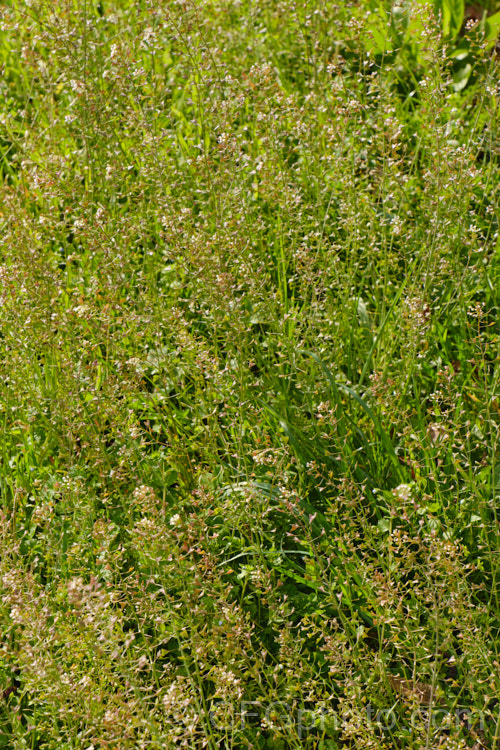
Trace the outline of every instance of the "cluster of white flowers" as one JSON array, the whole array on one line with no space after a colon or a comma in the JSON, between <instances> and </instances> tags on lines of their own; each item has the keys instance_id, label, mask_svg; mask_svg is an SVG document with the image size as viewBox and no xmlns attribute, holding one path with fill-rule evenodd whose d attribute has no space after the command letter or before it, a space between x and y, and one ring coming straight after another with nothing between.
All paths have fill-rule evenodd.
<instances>
[{"instance_id":1,"label":"cluster of white flowers","mask_svg":"<svg viewBox=\"0 0 500 750\"><path fill-rule=\"evenodd\" d=\"M401 484L393 490L394 496L398 499L403 502L407 502L413 498L413 492L414 488L412 484Z\"/></svg>"},{"instance_id":2,"label":"cluster of white flowers","mask_svg":"<svg viewBox=\"0 0 500 750\"><path fill-rule=\"evenodd\" d=\"M169 523L172 527L178 527L180 526L182 522L181 518L179 514L175 514L170 518Z\"/></svg>"}]
</instances>

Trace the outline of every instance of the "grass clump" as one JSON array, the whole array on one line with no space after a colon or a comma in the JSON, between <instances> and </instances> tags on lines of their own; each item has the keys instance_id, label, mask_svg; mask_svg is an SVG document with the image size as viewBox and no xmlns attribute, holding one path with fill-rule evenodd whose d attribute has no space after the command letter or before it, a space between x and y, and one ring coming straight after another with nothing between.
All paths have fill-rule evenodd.
<instances>
[{"instance_id":1,"label":"grass clump","mask_svg":"<svg viewBox=\"0 0 500 750\"><path fill-rule=\"evenodd\" d=\"M1 416L1 555L0 747L74 750L142 748L499 748L498 434L499 410L498 66L490 26L445 33L430 7L380 9L379 4L209 1L197 2L51 2L5 2L1 18L0 192Z\"/></svg>"}]
</instances>

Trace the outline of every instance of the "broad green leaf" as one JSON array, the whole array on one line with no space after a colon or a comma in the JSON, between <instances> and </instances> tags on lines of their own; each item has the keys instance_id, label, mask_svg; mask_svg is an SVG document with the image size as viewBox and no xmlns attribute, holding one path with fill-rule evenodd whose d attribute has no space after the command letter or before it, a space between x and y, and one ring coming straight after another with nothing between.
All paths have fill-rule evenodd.
<instances>
[{"instance_id":1,"label":"broad green leaf","mask_svg":"<svg viewBox=\"0 0 500 750\"><path fill-rule=\"evenodd\" d=\"M437 4L442 16L442 27L444 36L450 39L455 39L461 28L464 20L465 8L464 0L440 0Z\"/></svg>"},{"instance_id":2,"label":"broad green leaf","mask_svg":"<svg viewBox=\"0 0 500 750\"><path fill-rule=\"evenodd\" d=\"M485 24L485 36L488 41L492 44L494 44L500 35L500 11L499 11L486 19Z\"/></svg>"},{"instance_id":3,"label":"broad green leaf","mask_svg":"<svg viewBox=\"0 0 500 750\"><path fill-rule=\"evenodd\" d=\"M367 24L368 36L365 43L367 49L377 55L382 55L393 51L391 22L381 3L378 9L369 15L369 20Z\"/></svg>"},{"instance_id":4,"label":"broad green leaf","mask_svg":"<svg viewBox=\"0 0 500 750\"><path fill-rule=\"evenodd\" d=\"M359 298L357 306L357 312L359 320L361 326L365 328L371 329L371 322L370 318L368 314L367 308L363 300Z\"/></svg>"},{"instance_id":5,"label":"broad green leaf","mask_svg":"<svg viewBox=\"0 0 500 750\"><path fill-rule=\"evenodd\" d=\"M472 72L472 67L470 63L468 63L459 69L453 76L454 84L453 82L453 87L456 92L462 91L466 87Z\"/></svg>"}]
</instances>

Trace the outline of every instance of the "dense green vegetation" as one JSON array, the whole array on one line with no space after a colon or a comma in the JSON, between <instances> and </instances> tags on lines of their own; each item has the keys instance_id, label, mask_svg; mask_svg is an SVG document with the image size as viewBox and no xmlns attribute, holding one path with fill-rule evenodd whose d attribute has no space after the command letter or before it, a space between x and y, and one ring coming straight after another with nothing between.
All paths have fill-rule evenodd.
<instances>
[{"instance_id":1,"label":"dense green vegetation","mask_svg":"<svg viewBox=\"0 0 500 750\"><path fill-rule=\"evenodd\" d=\"M0 748L54 750L201 748L311 748L473 748L500 749L500 528L500 405L499 74L495 42L500 21L493 3L475 16L462 2L399 3L274 0L10 0L0 9L0 347L1 375Z\"/></svg>"}]
</instances>

